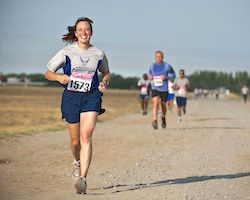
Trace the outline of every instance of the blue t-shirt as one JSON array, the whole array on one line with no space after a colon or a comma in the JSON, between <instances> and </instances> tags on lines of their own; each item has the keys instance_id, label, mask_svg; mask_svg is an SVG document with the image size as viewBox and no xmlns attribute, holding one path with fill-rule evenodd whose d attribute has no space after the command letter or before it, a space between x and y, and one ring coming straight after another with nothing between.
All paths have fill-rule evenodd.
<instances>
[{"instance_id":1,"label":"blue t-shirt","mask_svg":"<svg viewBox=\"0 0 250 200\"><path fill-rule=\"evenodd\" d=\"M162 92L168 92L168 77L169 73L175 74L175 73L171 65L165 62L163 62L159 64L155 63L153 63L150 67L149 71L149 75L150 75L153 77L152 84L151 83L152 90L156 90ZM165 79L163 80L161 79L160 75L164 75L165 77Z\"/></svg>"}]
</instances>

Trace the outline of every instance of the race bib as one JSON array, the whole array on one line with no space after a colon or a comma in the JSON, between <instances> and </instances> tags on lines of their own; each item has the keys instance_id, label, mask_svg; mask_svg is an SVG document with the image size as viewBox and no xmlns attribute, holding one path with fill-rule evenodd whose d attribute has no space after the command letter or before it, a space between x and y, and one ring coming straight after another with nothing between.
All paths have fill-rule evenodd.
<instances>
[{"instance_id":1,"label":"race bib","mask_svg":"<svg viewBox=\"0 0 250 200\"><path fill-rule=\"evenodd\" d=\"M185 85L184 87L180 87L179 91L178 89L178 94L181 95L186 95L186 90Z\"/></svg>"},{"instance_id":2,"label":"race bib","mask_svg":"<svg viewBox=\"0 0 250 200\"><path fill-rule=\"evenodd\" d=\"M159 87L159 86L163 86L163 81L161 77L162 76L154 76L153 78L154 86Z\"/></svg>"},{"instance_id":3,"label":"race bib","mask_svg":"<svg viewBox=\"0 0 250 200\"><path fill-rule=\"evenodd\" d=\"M148 88L146 86L142 86L141 89L141 94L143 95L147 95L148 93Z\"/></svg>"},{"instance_id":4,"label":"race bib","mask_svg":"<svg viewBox=\"0 0 250 200\"><path fill-rule=\"evenodd\" d=\"M70 81L67 86L67 90L74 91L82 92L86 92L90 91L91 87L92 79L77 78L70 76Z\"/></svg>"}]
</instances>

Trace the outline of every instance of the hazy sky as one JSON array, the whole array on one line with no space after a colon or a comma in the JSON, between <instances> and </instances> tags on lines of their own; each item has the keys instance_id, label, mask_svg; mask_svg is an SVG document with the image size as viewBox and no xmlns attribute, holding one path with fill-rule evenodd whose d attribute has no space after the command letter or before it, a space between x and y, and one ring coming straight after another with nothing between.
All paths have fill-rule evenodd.
<instances>
[{"instance_id":1,"label":"hazy sky","mask_svg":"<svg viewBox=\"0 0 250 200\"><path fill-rule=\"evenodd\" d=\"M44 0L40 1L34 0L0 0L0 72L7 73L11 72L42 73L47 70L46 66L49 59L59 50L65 46L61 39L62 35L66 33L67 26L73 25L78 17L85 16L93 20L94 35L91 42L97 47L105 51L109 61L111 72L127 76L141 76L142 73L147 72L150 65L154 60L154 52L161 49L165 54L165 60L177 70L184 68L189 74L197 70L213 70L229 72L244 70L250 72L250 1L246 0L132 0Z\"/></svg>"}]
</instances>

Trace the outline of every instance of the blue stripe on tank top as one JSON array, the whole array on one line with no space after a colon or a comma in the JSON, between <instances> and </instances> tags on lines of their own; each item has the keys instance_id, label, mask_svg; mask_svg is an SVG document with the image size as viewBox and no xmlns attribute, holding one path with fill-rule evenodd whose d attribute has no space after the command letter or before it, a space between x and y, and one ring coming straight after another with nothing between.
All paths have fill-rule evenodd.
<instances>
[{"instance_id":1,"label":"blue stripe on tank top","mask_svg":"<svg viewBox=\"0 0 250 200\"><path fill-rule=\"evenodd\" d=\"M68 75L69 77L71 74L71 61L69 57L67 55L66 58L66 63L64 67L63 68L64 74Z\"/></svg>"},{"instance_id":2,"label":"blue stripe on tank top","mask_svg":"<svg viewBox=\"0 0 250 200\"><path fill-rule=\"evenodd\" d=\"M95 73L92 80L93 80L92 85L92 89L94 89L98 88L99 83L98 74L98 70L102 62L102 60L99 60L97 66Z\"/></svg>"},{"instance_id":3,"label":"blue stripe on tank top","mask_svg":"<svg viewBox=\"0 0 250 200\"><path fill-rule=\"evenodd\" d=\"M69 76L71 75L71 61L69 57L67 55L66 57L66 62L64 67L63 68L64 75L65 74ZM66 83L65 85L63 85L66 90L67 85Z\"/></svg>"}]
</instances>

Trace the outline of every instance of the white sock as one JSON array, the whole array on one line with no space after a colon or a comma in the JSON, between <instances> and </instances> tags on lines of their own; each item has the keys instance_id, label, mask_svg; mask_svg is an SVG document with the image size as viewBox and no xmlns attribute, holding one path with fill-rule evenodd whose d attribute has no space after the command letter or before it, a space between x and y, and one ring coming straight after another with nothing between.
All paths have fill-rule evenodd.
<instances>
[{"instance_id":1,"label":"white sock","mask_svg":"<svg viewBox=\"0 0 250 200\"><path fill-rule=\"evenodd\" d=\"M76 161L74 158L74 163L73 161L74 165L75 165L79 167L80 167L80 160Z\"/></svg>"}]
</instances>

